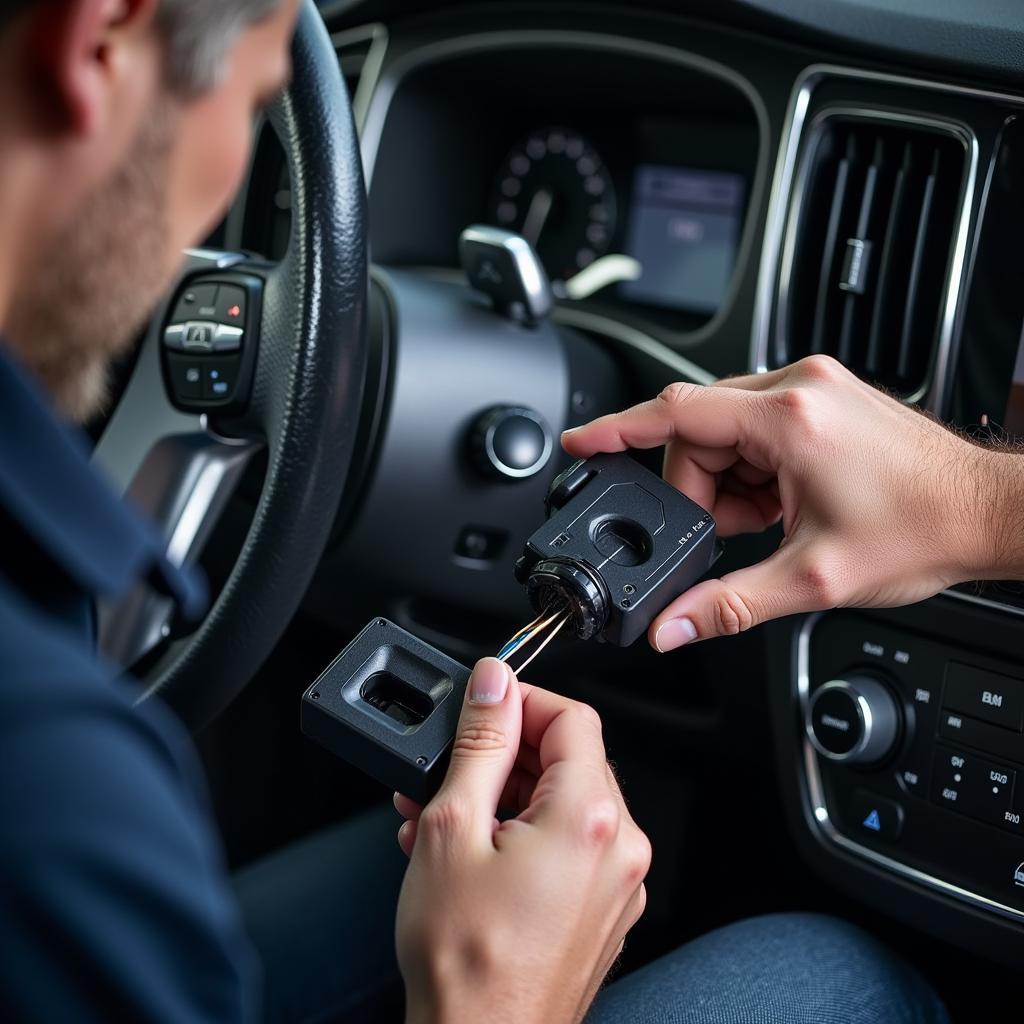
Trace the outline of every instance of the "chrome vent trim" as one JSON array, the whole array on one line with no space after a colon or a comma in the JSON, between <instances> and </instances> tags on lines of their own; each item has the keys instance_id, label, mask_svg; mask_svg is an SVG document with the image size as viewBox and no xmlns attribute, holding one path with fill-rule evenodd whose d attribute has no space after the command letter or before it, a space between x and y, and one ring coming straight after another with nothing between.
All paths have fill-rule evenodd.
<instances>
[{"instance_id":1,"label":"chrome vent trim","mask_svg":"<svg viewBox=\"0 0 1024 1024\"><path fill-rule=\"evenodd\" d=\"M785 123L771 189L757 293L751 343L751 366L755 373L769 369L778 294L789 288L786 274L792 266L795 241L792 220L799 214L801 196L793 194L798 180L798 164L813 91L822 80L832 78L881 83L998 99L1020 105L1020 98L897 76L827 65L815 65L806 69L796 81ZM909 396L910 400L922 400L925 407L937 413L952 370L953 345L965 276L973 207L978 181L979 146L971 127L959 122L882 109L849 107L844 110L877 119L885 119L959 133L967 147L967 167L937 341L931 370L921 393Z\"/></svg>"}]
</instances>

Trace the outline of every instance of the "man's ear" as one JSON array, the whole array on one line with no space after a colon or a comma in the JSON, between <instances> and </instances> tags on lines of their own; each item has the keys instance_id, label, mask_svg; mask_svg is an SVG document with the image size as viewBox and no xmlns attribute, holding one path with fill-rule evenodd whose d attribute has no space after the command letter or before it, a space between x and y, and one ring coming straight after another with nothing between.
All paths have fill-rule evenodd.
<instances>
[{"instance_id":1,"label":"man's ear","mask_svg":"<svg viewBox=\"0 0 1024 1024\"><path fill-rule=\"evenodd\" d=\"M43 99L56 126L61 130L86 135L93 133L109 115L111 90L139 64L131 60L133 49L151 45L151 36L158 0L47 0L34 12L30 12L29 45Z\"/></svg>"}]
</instances>

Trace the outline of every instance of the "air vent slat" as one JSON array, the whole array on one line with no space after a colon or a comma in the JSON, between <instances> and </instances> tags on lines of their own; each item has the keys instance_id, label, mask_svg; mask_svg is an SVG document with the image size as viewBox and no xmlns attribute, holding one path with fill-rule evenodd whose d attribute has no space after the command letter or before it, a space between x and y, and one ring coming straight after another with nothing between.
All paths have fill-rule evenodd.
<instances>
[{"instance_id":1,"label":"air vent slat","mask_svg":"<svg viewBox=\"0 0 1024 1024\"><path fill-rule=\"evenodd\" d=\"M932 217L938 167L938 152L933 155L932 166L924 182L906 294L897 368L897 374L903 378L909 373L917 321L915 316L922 282L924 257L927 247Z\"/></svg>"},{"instance_id":2,"label":"air vent slat","mask_svg":"<svg viewBox=\"0 0 1024 1024\"><path fill-rule=\"evenodd\" d=\"M856 240L867 239L873 225L877 219L877 199L879 181L884 165L884 145L881 139L876 139L872 162L866 173L860 207L855 230ZM850 290L847 282L847 292L844 302L843 314L838 343L838 359L846 365L854 359L855 340L859 335L859 321L863 316L863 303L857 291ZM865 277L870 273L870 266L865 266L862 272ZM858 289L862 292L866 286L858 283Z\"/></svg>"},{"instance_id":3,"label":"air vent slat","mask_svg":"<svg viewBox=\"0 0 1024 1024\"><path fill-rule=\"evenodd\" d=\"M819 118L805 150L799 200L788 268L788 302L782 307L777 352L780 363L818 352L832 354L863 376L907 396L919 396L928 383L941 324L967 164L965 143L955 130L903 122L887 114L848 114L844 112Z\"/></svg>"},{"instance_id":4,"label":"air vent slat","mask_svg":"<svg viewBox=\"0 0 1024 1024\"><path fill-rule=\"evenodd\" d=\"M825 351L825 335L826 319L831 297L827 284L832 278L833 266L850 173L850 160L844 157L839 164L825 239L825 245L822 259L812 339L811 350L815 353Z\"/></svg>"},{"instance_id":5,"label":"air vent slat","mask_svg":"<svg viewBox=\"0 0 1024 1024\"><path fill-rule=\"evenodd\" d=\"M890 297L894 290L893 281L896 262L903 252L898 252L908 186L911 170L912 151L909 142L903 149L902 162L896 174L886 232L881 255L875 299L864 370L871 376L878 376L882 369L883 340L892 328L891 317L887 316L890 306Z\"/></svg>"}]
</instances>

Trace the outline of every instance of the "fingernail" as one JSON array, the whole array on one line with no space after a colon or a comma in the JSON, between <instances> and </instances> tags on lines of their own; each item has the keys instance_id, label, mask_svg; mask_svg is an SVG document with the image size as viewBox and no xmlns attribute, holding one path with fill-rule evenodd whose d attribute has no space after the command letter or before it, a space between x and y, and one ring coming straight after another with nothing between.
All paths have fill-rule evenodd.
<instances>
[{"instance_id":1,"label":"fingernail","mask_svg":"<svg viewBox=\"0 0 1024 1024\"><path fill-rule=\"evenodd\" d=\"M697 630L693 622L689 618L670 619L659 627L655 636L655 646L659 653L666 653L676 649L696 639L698 635Z\"/></svg>"},{"instance_id":2,"label":"fingernail","mask_svg":"<svg viewBox=\"0 0 1024 1024\"><path fill-rule=\"evenodd\" d=\"M504 663L494 658L486 658L477 663L470 678L468 690L469 703L487 705L500 703L504 698L508 689L509 673Z\"/></svg>"},{"instance_id":3,"label":"fingernail","mask_svg":"<svg viewBox=\"0 0 1024 1024\"><path fill-rule=\"evenodd\" d=\"M579 425L574 427L568 428L563 431L561 436L566 436L576 432L582 428Z\"/></svg>"}]
</instances>

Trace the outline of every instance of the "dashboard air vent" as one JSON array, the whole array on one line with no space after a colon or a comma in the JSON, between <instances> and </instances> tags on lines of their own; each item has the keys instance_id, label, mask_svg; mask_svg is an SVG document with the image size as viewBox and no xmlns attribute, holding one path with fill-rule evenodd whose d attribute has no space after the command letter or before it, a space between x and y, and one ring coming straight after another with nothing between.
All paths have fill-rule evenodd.
<instances>
[{"instance_id":1,"label":"dashboard air vent","mask_svg":"<svg viewBox=\"0 0 1024 1024\"><path fill-rule=\"evenodd\" d=\"M791 238L788 285L779 292L777 362L789 362L815 352L830 354L862 376L909 398L918 398L927 385L942 321L961 206L966 162L965 144L956 133L897 121L834 115L819 120L812 136L794 198L796 226Z\"/></svg>"}]
</instances>

